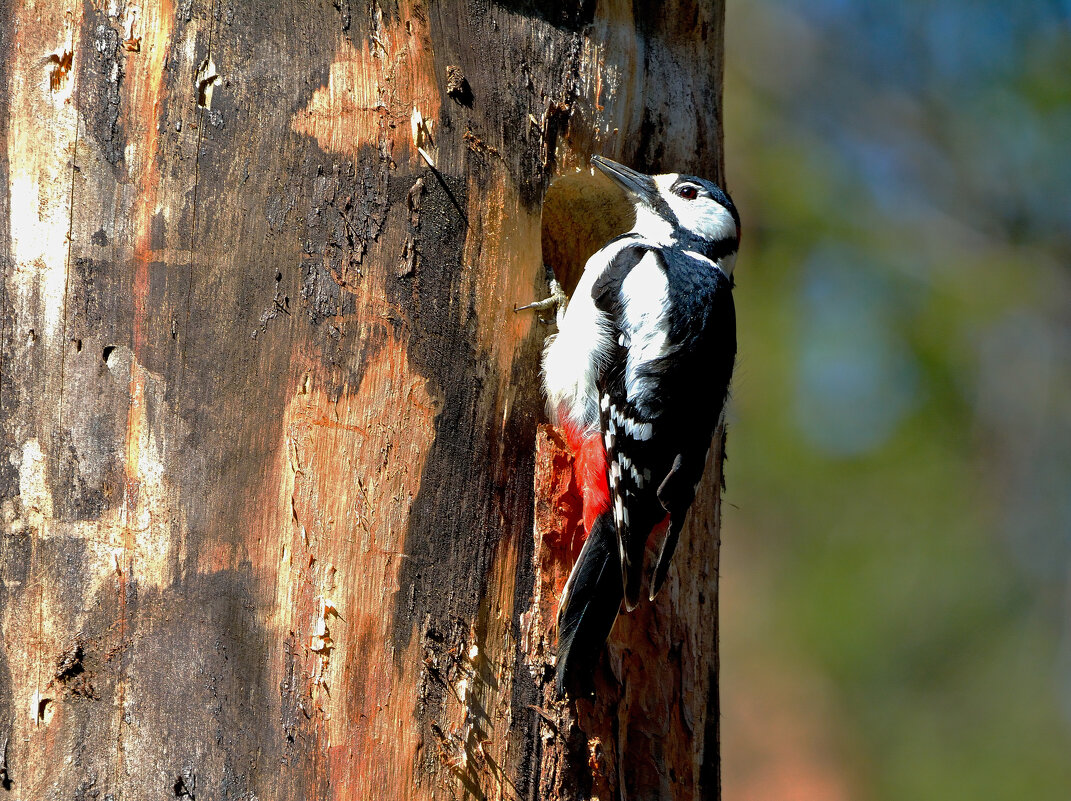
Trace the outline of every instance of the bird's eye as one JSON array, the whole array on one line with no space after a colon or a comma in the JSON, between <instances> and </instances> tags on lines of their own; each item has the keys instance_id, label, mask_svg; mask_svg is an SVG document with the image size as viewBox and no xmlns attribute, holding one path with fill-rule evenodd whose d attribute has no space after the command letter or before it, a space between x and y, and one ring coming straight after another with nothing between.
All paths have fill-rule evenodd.
<instances>
[{"instance_id":1,"label":"bird's eye","mask_svg":"<svg viewBox=\"0 0 1071 801\"><path fill-rule=\"evenodd\" d=\"M677 190L678 195L685 199L692 200L698 196L698 191L696 187L692 185L684 185Z\"/></svg>"}]
</instances>

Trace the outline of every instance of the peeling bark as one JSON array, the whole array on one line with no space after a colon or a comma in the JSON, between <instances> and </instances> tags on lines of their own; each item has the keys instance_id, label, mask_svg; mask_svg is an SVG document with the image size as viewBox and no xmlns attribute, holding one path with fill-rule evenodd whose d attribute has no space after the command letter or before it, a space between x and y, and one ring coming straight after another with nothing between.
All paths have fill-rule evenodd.
<instances>
[{"instance_id":1,"label":"peeling bark","mask_svg":"<svg viewBox=\"0 0 1071 801\"><path fill-rule=\"evenodd\" d=\"M715 643L717 468L677 561L681 572L659 603L614 631L605 708L570 711L546 700L553 641L545 608L568 567L568 548L550 551L543 487L553 434L539 432L538 358L547 327L511 309L545 293L540 209L551 182L601 152L636 165L720 175L721 4L629 4L154 1L131 5L45 0L32 7L0 1L0 266L0 788L26 798L552 798L616 788L615 756L682 731L691 737L622 773L639 798L656 784L677 797L712 797L716 783ZM671 659L658 707L634 694L647 682L637 663L657 652ZM575 265L603 232L594 229L548 260Z\"/></svg>"}]
</instances>

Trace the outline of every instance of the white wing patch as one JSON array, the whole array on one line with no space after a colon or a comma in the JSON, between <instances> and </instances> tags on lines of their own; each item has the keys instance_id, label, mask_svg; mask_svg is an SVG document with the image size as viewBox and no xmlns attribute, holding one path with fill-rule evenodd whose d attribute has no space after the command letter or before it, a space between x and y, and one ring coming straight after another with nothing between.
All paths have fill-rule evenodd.
<instances>
[{"instance_id":1,"label":"white wing patch","mask_svg":"<svg viewBox=\"0 0 1071 801\"><path fill-rule=\"evenodd\" d=\"M628 436L638 441L646 441L650 439L652 435L652 424L648 422L639 423L631 419L626 419L623 426Z\"/></svg>"},{"instance_id":2,"label":"white wing patch","mask_svg":"<svg viewBox=\"0 0 1071 801\"><path fill-rule=\"evenodd\" d=\"M639 369L643 364L664 356L668 333L668 279L657 254L649 251L624 278L621 289L623 317L621 325L630 343L626 360L625 379L626 396L631 403L642 411L653 387L646 387L639 375Z\"/></svg>"},{"instance_id":3,"label":"white wing patch","mask_svg":"<svg viewBox=\"0 0 1071 801\"><path fill-rule=\"evenodd\" d=\"M612 402L606 410L606 421L608 429L615 428L619 436L615 437L616 450L608 450L610 461L608 468L609 485L613 499L613 511L620 542L622 558L627 565L627 557L621 537L621 533L629 528L629 506L633 501L637 491L643 490L651 480L651 470L647 467L641 472L629 451L629 441L636 441L635 433L643 433L649 436L652 428L652 423L639 423L633 418L630 410L620 408Z\"/></svg>"}]
</instances>

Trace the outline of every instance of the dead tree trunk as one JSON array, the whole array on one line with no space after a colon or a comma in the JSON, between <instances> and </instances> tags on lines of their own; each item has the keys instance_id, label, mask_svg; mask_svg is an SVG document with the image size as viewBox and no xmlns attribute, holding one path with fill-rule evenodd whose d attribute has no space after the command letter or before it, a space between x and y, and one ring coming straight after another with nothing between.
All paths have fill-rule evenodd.
<instances>
[{"instance_id":1,"label":"dead tree trunk","mask_svg":"<svg viewBox=\"0 0 1071 801\"><path fill-rule=\"evenodd\" d=\"M600 152L643 168L687 169L719 178L722 3L480 3L158 0L137 4L42 0L32 6L0 1L0 263L4 272L0 307L0 620L0 785L18 799L555 798L591 788L605 798L622 775L634 798L717 796L716 585L718 459L677 558L680 574L657 607L623 619L614 633L603 704L573 718L548 702L551 593L568 556L553 540L545 471L537 474L538 358L546 326L511 309L546 291L540 253L542 203L550 182Z\"/></svg>"}]
</instances>

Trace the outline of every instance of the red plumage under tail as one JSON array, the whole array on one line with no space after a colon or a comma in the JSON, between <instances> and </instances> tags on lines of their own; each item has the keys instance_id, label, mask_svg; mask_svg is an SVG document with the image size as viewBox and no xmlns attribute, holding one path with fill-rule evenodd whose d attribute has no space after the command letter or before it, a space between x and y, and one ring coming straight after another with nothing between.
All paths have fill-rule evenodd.
<instances>
[{"instance_id":1,"label":"red plumage under tail","mask_svg":"<svg viewBox=\"0 0 1071 801\"><path fill-rule=\"evenodd\" d=\"M596 518L568 580L559 605L558 620L559 626L556 671L556 685L559 696L567 693L574 698L591 695L594 691L593 675L598 658L615 622L624 594L621 578L620 559L612 513L606 512Z\"/></svg>"},{"instance_id":2,"label":"red plumage under tail","mask_svg":"<svg viewBox=\"0 0 1071 801\"><path fill-rule=\"evenodd\" d=\"M566 418L561 425L574 458L573 468L575 481L581 492L583 504L583 520L585 533L591 531L598 516L610 507L609 489L607 479L607 460L602 438L597 431L584 431L573 424Z\"/></svg>"}]
</instances>

